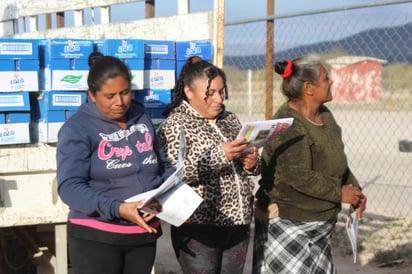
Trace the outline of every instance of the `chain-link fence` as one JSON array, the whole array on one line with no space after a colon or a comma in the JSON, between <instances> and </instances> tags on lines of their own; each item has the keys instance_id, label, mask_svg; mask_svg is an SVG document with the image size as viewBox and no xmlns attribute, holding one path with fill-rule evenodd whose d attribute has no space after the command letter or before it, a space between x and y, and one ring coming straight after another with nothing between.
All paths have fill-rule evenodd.
<instances>
[{"instance_id":1,"label":"chain-link fence","mask_svg":"<svg viewBox=\"0 0 412 274\"><path fill-rule=\"evenodd\" d=\"M265 84L266 20L274 19L274 61L292 59L303 54L312 53L319 54L328 68L333 82L332 90L335 100L327 104L332 110L343 131L345 146L351 168L358 178L368 198L367 211L361 223L359 234L361 240L359 248L367 258L382 261L410 258L412 253L412 152L412 92L412 86L409 81L412 76L412 1L393 1L391 3L369 6L346 7L338 10L325 10L302 14L294 14L225 24L225 53L224 66L229 82L229 98L225 102L228 109L235 112L245 121L265 119ZM280 91L281 77L274 75L273 111L285 100ZM344 245L350 247L349 242Z\"/></svg>"}]
</instances>

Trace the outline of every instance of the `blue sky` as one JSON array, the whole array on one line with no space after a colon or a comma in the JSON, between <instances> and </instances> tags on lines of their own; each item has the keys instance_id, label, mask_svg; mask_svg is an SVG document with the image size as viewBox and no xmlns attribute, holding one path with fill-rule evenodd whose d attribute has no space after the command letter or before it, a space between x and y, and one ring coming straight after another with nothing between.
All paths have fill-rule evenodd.
<instances>
[{"instance_id":1,"label":"blue sky","mask_svg":"<svg viewBox=\"0 0 412 274\"><path fill-rule=\"evenodd\" d=\"M306 23L302 23L311 29L300 28L294 30L292 38L287 28L276 28L277 46L278 49L285 48L301 44L308 44L323 41L340 39L368 29L398 25L402 25L412 21L412 2L396 5L387 5L379 7L358 10L349 12L331 13L326 13L321 15L321 21L315 18L304 18ZM275 16L337 8L345 10L352 6L394 2L389 0L274 0L275 6ZM225 22L227 23L264 17L267 15L267 0L225 0ZM122 21L143 19L145 15L144 1L113 7L111 11L112 21ZM155 16L157 17L177 15L177 0L156 0L155 5ZM190 0L190 12L201 12L213 10L214 0ZM248 41L242 40L240 44L245 44L245 52L251 54L258 49L252 45L256 42L264 41L265 37L253 37L254 41ZM229 49L231 44L235 44L239 48L239 41L226 38L230 36L234 28L228 28L225 33L225 43ZM328 31L330 24L347 24L338 30L338 32ZM315 25L319 32L314 35L310 35L313 31ZM281 38L286 36L288 41L285 41ZM287 23L289 19L282 21ZM322 28L326 30L321 32ZM263 31L261 35L265 35ZM297 20L303 20L299 18Z\"/></svg>"},{"instance_id":2,"label":"blue sky","mask_svg":"<svg viewBox=\"0 0 412 274\"><path fill-rule=\"evenodd\" d=\"M412 2L395 5L388 5L358 10L346 11L350 6L395 2L395 0L274 0L275 6L275 16L278 16L337 8L345 11L337 13L324 13L319 16L281 20L276 24L295 24L294 20L298 20L300 24L309 28L295 28L292 35L288 33L289 29L284 27L277 27L275 32L277 48L289 47L301 44L315 43L321 41L336 40L368 29L395 26L412 22ZM267 0L225 0L225 23L261 18L267 16ZM111 7L111 21L115 22L145 19L145 1L140 1ZM177 14L177 0L155 0L155 17L172 16ZM213 10L214 0L190 0L190 12L201 12ZM253 37L254 41L240 41L250 50L254 50L252 43L264 41L265 37ZM330 31L329 25L344 24L338 31ZM225 39L233 33L234 27L228 27L225 33ZM85 14L85 24L91 24L91 15ZM74 24L68 15L66 25L70 27ZM226 40L225 45L233 43L238 45L239 41ZM99 9L96 9L95 20L99 23ZM319 32L315 35L311 35L315 29ZM242 37L247 29L242 28ZM281 37L287 37L288 41L284 41ZM261 28L261 22L258 28ZM303 22L299 20L307 20Z\"/></svg>"},{"instance_id":3,"label":"blue sky","mask_svg":"<svg viewBox=\"0 0 412 274\"><path fill-rule=\"evenodd\" d=\"M299 0L273 0L275 4L275 16L321 10L335 8L347 8L356 5L365 5L375 3L384 3L393 2L397 0ZM225 0L225 22L239 21L264 17L267 15L267 0ZM111 21L114 22L145 19L145 1L139 1L132 3L111 6ZM379 9L389 13L395 15L396 20L391 20L390 24L403 24L411 21L412 15L412 2L408 2L400 5L384 6ZM177 14L177 0L155 0L155 17L172 16ZM190 12L201 12L213 10L214 0L190 0ZM73 26L73 15L66 17L66 26ZM90 9L89 13L85 12L85 24L91 24ZM95 15L96 23L99 23L99 9L95 9ZM45 26L45 19L41 17L39 24L42 30ZM379 16L376 12L376 9L370 9L373 10L372 17ZM55 18L52 18L52 26L56 26ZM359 25L365 24L361 21Z\"/></svg>"},{"instance_id":4,"label":"blue sky","mask_svg":"<svg viewBox=\"0 0 412 274\"><path fill-rule=\"evenodd\" d=\"M331 8L336 7L347 7L353 5L376 3L385 3L391 1L385 0L304 0L275 0L275 15L279 15L284 14ZM227 22L266 16L266 10L267 0L225 0L225 22ZM139 2L120 6L117 8L112 9L112 19L122 21L144 18L144 2ZM158 16L169 16L177 14L177 0L156 0L155 15ZM195 12L208 11L213 9L213 0L190 0L190 11ZM412 9L412 5L408 6Z\"/></svg>"}]
</instances>

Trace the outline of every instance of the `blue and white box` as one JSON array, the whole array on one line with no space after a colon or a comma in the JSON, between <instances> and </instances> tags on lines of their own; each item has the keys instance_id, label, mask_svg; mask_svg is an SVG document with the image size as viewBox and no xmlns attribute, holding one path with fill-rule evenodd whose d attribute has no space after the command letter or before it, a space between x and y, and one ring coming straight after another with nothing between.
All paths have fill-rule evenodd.
<instances>
[{"instance_id":1,"label":"blue and white box","mask_svg":"<svg viewBox=\"0 0 412 274\"><path fill-rule=\"evenodd\" d=\"M170 59L174 60L175 58L175 42L173 41L161 40L144 40L144 58L147 59Z\"/></svg>"},{"instance_id":2,"label":"blue and white box","mask_svg":"<svg viewBox=\"0 0 412 274\"><path fill-rule=\"evenodd\" d=\"M57 142L57 135L59 130L66 120L77 111L81 104L86 103L86 92L76 91L43 91L37 99L39 113L37 114L38 136L38 141L45 143L53 143Z\"/></svg>"},{"instance_id":3,"label":"blue and white box","mask_svg":"<svg viewBox=\"0 0 412 274\"><path fill-rule=\"evenodd\" d=\"M88 61L89 54L93 52L94 44L92 40L72 39L54 39L40 43L40 90L46 91L55 90L87 90L87 79L89 70Z\"/></svg>"},{"instance_id":4,"label":"blue and white box","mask_svg":"<svg viewBox=\"0 0 412 274\"><path fill-rule=\"evenodd\" d=\"M166 106L162 107L149 107L144 109L147 111L145 111L152 119L164 119L166 118L163 114L166 109Z\"/></svg>"},{"instance_id":5,"label":"blue and white box","mask_svg":"<svg viewBox=\"0 0 412 274\"><path fill-rule=\"evenodd\" d=\"M212 51L212 42L209 40L199 40L197 41L176 41L176 60L179 60L186 61L189 57L196 56L209 61L212 59L213 52Z\"/></svg>"},{"instance_id":6,"label":"blue and white box","mask_svg":"<svg viewBox=\"0 0 412 274\"><path fill-rule=\"evenodd\" d=\"M95 52L99 52L103 54L104 56L106 53L106 40L104 39L100 39L96 40L93 40L93 51Z\"/></svg>"},{"instance_id":7,"label":"blue and white box","mask_svg":"<svg viewBox=\"0 0 412 274\"><path fill-rule=\"evenodd\" d=\"M156 90L147 89L141 90L134 91L134 99L142 103L145 107L145 112L150 116L153 123L156 129L160 126L160 124L167 118L163 114L167 107L171 102L171 90Z\"/></svg>"},{"instance_id":8,"label":"blue and white box","mask_svg":"<svg viewBox=\"0 0 412 274\"><path fill-rule=\"evenodd\" d=\"M169 104L171 103L171 90L158 90L147 89L143 90L140 90L134 91L134 99L139 102L143 104L146 108L163 108Z\"/></svg>"},{"instance_id":9,"label":"blue and white box","mask_svg":"<svg viewBox=\"0 0 412 274\"><path fill-rule=\"evenodd\" d=\"M13 144L22 144L31 142L30 129L31 113L29 93L27 92L13 92L9 93L0 93L0 145Z\"/></svg>"},{"instance_id":10,"label":"blue and white box","mask_svg":"<svg viewBox=\"0 0 412 274\"><path fill-rule=\"evenodd\" d=\"M212 61L213 51L212 42L209 40L200 40L196 41L176 41L176 78L178 78L184 64L186 63L187 59L193 56L197 56L205 60L210 62Z\"/></svg>"},{"instance_id":11,"label":"blue and white box","mask_svg":"<svg viewBox=\"0 0 412 274\"><path fill-rule=\"evenodd\" d=\"M132 89L135 90L139 89L143 89L144 85L144 40L138 39L106 39L103 51L104 55L114 56L118 58L128 65L132 74Z\"/></svg>"},{"instance_id":12,"label":"blue and white box","mask_svg":"<svg viewBox=\"0 0 412 274\"><path fill-rule=\"evenodd\" d=\"M33 39L0 39L0 92L25 91L38 91L39 87L38 82L40 64L39 63L39 40Z\"/></svg>"},{"instance_id":13,"label":"blue and white box","mask_svg":"<svg viewBox=\"0 0 412 274\"><path fill-rule=\"evenodd\" d=\"M173 89L175 82L175 68L176 64L175 55L175 42L171 41L157 40L144 40L144 89Z\"/></svg>"},{"instance_id":14,"label":"blue and white box","mask_svg":"<svg viewBox=\"0 0 412 274\"><path fill-rule=\"evenodd\" d=\"M154 125L155 129L158 129L161 124L166 118L163 114L166 109L166 106L162 107L147 107L145 108L145 112L150 116L151 120Z\"/></svg>"}]
</instances>

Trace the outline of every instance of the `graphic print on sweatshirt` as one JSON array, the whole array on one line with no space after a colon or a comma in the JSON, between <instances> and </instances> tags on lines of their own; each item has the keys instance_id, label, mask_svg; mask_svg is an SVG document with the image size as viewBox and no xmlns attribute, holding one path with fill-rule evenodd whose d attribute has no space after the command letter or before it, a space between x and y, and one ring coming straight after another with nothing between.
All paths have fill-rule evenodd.
<instances>
[{"instance_id":1,"label":"graphic print on sweatshirt","mask_svg":"<svg viewBox=\"0 0 412 274\"><path fill-rule=\"evenodd\" d=\"M101 160L106 162L106 169L122 169L131 167L134 163L130 161L135 161L135 157L131 157L136 150L143 157L135 156L144 159L141 164L146 165L150 164L155 165L157 164L157 158L153 152L153 140L152 135L146 124L136 124L126 129L121 129L110 134L100 133L99 134L102 139L99 143L98 150L98 158ZM135 147L135 149L132 148L131 145Z\"/></svg>"}]
</instances>

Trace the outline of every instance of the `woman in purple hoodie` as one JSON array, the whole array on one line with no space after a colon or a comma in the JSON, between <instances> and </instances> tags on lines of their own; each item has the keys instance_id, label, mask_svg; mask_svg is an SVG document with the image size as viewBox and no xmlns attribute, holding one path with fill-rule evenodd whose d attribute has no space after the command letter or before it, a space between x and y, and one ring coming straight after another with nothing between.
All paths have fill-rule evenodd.
<instances>
[{"instance_id":1,"label":"woman in purple hoodie","mask_svg":"<svg viewBox=\"0 0 412 274\"><path fill-rule=\"evenodd\" d=\"M154 263L157 239L161 234L160 222L154 215L141 213L138 209L142 202L124 202L129 197L156 188L173 173L174 169L165 157L159 145L151 119L146 114L142 105L132 100L131 93L131 74L129 68L120 60L111 56L104 56L98 53L93 53L89 56L88 95L88 102L82 105L75 114L68 119L59 131L57 147L57 168L58 192L61 198L70 208L67 225L68 233L69 257L76 274L84 273L91 274L113 274L150 273Z\"/></svg>"}]
</instances>

